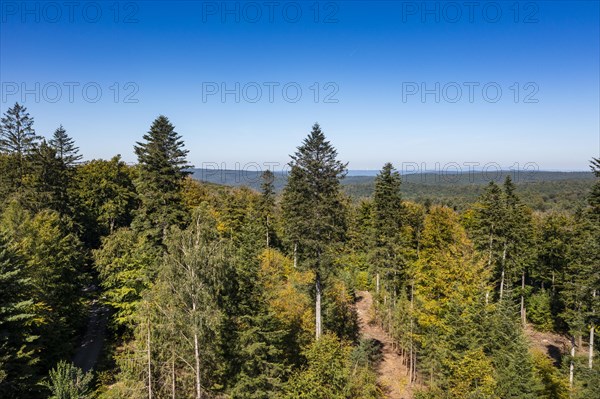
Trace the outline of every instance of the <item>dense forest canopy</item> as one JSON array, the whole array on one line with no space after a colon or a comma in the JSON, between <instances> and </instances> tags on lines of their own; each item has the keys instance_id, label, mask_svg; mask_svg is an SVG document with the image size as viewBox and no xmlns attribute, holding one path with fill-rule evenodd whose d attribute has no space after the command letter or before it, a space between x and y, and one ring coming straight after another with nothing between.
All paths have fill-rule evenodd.
<instances>
[{"instance_id":1,"label":"dense forest canopy","mask_svg":"<svg viewBox=\"0 0 600 399\"><path fill-rule=\"evenodd\" d=\"M33 118L21 104L15 104L2 116L0 130L0 398L133 398L360 399L391 398L600 399L600 364L596 345L600 315L600 161L592 158L590 174L536 173L534 179L519 180L505 175L501 181L449 182L419 182L417 177L403 176L388 161L375 177L347 177L347 166L317 123L291 157L287 177L266 170L248 187L202 182L192 178L184 136L166 116L158 116L132 148L139 162L130 166L119 157L86 161L63 125L47 136L37 135Z\"/></svg>"}]
</instances>

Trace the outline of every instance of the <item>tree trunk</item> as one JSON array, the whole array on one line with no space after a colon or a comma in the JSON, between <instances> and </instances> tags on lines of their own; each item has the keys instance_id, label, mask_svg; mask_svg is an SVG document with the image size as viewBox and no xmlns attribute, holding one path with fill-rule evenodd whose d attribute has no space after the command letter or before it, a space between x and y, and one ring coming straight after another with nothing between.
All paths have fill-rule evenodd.
<instances>
[{"instance_id":1,"label":"tree trunk","mask_svg":"<svg viewBox=\"0 0 600 399\"><path fill-rule=\"evenodd\" d=\"M411 292L410 315L410 351L409 374L409 384L413 385L412 384L414 380L413 367L414 360L413 355L414 357L413 336L413 329L414 323L413 319L414 299L414 281L411 285Z\"/></svg>"},{"instance_id":2,"label":"tree trunk","mask_svg":"<svg viewBox=\"0 0 600 399\"><path fill-rule=\"evenodd\" d=\"M488 264L488 269L491 265L492 259L492 254L493 238L493 234L494 233L490 232L489 245ZM493 226L492 224L492 228L493 230Z\"/></svg>"},{"instance_id":3,"label":"tree trunk","mask_svg":"<svg viewBox=\"0 0 600 399\"><path fill-rule=\"evenodd\" d=\"M504 290L505 276L505 269L506 249L506 244L505 242L504 246L502 258L502 268L501 275L500 294L500 298L502 301L503 297Z\"/></svg>"},{"instance_id":4,"label":"tree trunk","mask_svg":"<svg viewBox=\"0 0 600 399\"><path fill-rule=\"evenodd\" d=\"M151 356L151 335L150 322L148 319L147 330L147 361L148 383L148 398L151 399L153 398L152 387L152 379Z\"/></svg>"},{"instance_id":5,"label":"tree trunk","mask_svg":"<svg viewBox=\"0 0 600 399\"><path fill-rule=\"evenodd\" d=\"M294 244L293 255L293 267L296 268L297 268L297 243Z\"/></svg>"},{"instance_id":6,"label":"tree trunk","mask_svg":"<svg viewBox=\"0 0 600 399\"><path fill-rule=\"evenodd\" d=\"M201 389L200 368L199 345L197 332L195 332L194 335L194 349L195 361L196 393L196 397L197 399L201 399L202 395Z\"/></svg>"},{"instance_id":7,"label":"tree trunk","mask_svg":"<svg viewBox=\"0 0 600 399\"><path fill-rule=\"evenodd\" d=\"M571 389L573 388L574 372L574 367L575 347L575 339L572 335L571 340L571 349L570 354L571 356L569 370L569 384Z\"/></svg>"},{"instance_id":8,"label":"tree trunk","mask_svg":"<svg viewBox=\"0 0 600 399\"><path fill-rule=\"evenodd\" d=\"M589 347L589 354L588 365L590 370L593 369L594 346L594 342L595 328L594 320L592 320L590 328ZM596 290L593 290L593 298L597 297L596 296ZM595 315L595 309L592 309L592 314Z\"/></svg>"},{"instance_id":9,"label":"tree trunk","mask_svg":"<svg viewBox=\"0 0 600 399\"><path fill-rule=\"evenodd\" d=\"M589 347L589 355L588 364L590 371L593 367L594 345L594 341L595 327L593 323L590 328Z\"/></svg>"},{"instance_id":10,"label":"tree trunk","mask_svg":"<svg viewBox=\"0 0 600 399\"><path fill-rule=\"evenodd\" d=\"M171 386L172 390L172 399L176 399L176 383L175 364L175 355L174 350L172 354L171 371L171 378L172 382Z\"/></svg>"},{"instance_id":11,"label":"tree trunk","mask_svg":"<svg viewBox=\"0 0 600 399\"><path fill-rule=\"evenodd\" d=\"M321 289L321 285L320 276L317 272L316 276L316 280L315 284L316 288L316 302L315 306L316 324L316 340L320 339L322 333L321 316L321 296L322 294Z\"/></svg>"},{"instance_id":12,"label":"tree trunk","mask_svg":"<svg viewBox=\"0 0 600 399\"><path fill-rule=\"evenodd\" d=\"M524 269L522 273L521 290L521 310L520 308L521 316L521 320L524 328L526 325L526 313L524 296L525 284L525 271Z\"/></svg>"},{"instance_id":13,"label":"tree trunk","mask_svg":"<svg viewBox=\"0 0 600 399\"><path fill-rule=\"evenodd\" d=\"M376 293L379 294L380 288L380 275L378 272L376 275Z\"/></svg>"},{"instance_id":14,"label":"tree trunk","mask_svg":"<svg viewBox=\"0 0 600 399\"><path fill-rule=\"evenodd\" d=\"M267 214L266 223L266 247L269 248L269 240L270 236L269 231L269 217Z\"/></svg>"}]
</instances>

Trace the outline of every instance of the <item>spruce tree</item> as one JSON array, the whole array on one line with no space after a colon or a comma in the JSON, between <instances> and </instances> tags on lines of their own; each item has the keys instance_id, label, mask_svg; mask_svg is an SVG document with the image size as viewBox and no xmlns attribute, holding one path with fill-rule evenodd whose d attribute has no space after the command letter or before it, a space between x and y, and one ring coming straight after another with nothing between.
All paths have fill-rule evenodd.
<instances>
[{"instance_id":1,"label":"spruce tree","mask_svg":"<svg viewBox=\"0 0 600 399\"><path fill-rule=\"evenodd\" d=\"M69 136L63 126L61 125L54 131L52 139L49 140L50 146L55 150L58 157L66 167L72 167L83 158L79 153L79 147L76 147L74 139Z\"/></svg>"},{"instance_id":2,"label":"spruce tree","mask_svg":"<svg viewBox=\"0 0 600 399\"><path fill-rule=\"evenodd\" d=\"M273 226L274 222L275 194L274 185L275 175L268 169L262 173L261 177L262 181L261 186L261 191L260 208L265 227L266 245L269 248L273 243L274 233Z\"/></svg>"},{"instance_id":3,"label":"spruce tree","mask_svg":"<svg viewBox=\"0 0 600 399\"><path fill-rule=\"evenodd\" d=\"M34 386L34 365L40 360L35 345L38 338L32 328L35 315L33 310L34 301L31 297L32 288L30 279L26 277L24 260L10 248L8 243L3 234L0 234L0 396L4 398L18 398L27 397Z\"/></svg>"},{"instance_id":4,"label":"spruce tree","mask_svg":"<svg viewBox=\"0 0 600 399\"><path fill-rule=\"evenodd\" d=\"M28 158L36 147L40 138L35 133L33 126L34 120L27 111L27 109L16 102L13 107L8 109L4 115L0 120L0 152L10 154L14 157L15 173L15 181L14 183L17 189L23 184L23 179L28 170Z\"/></svg>"},{"instance_id":5,"label":"spruce tree","mask_svg":"<svg viewBox=\"0 0 600 399\"><path fill-rule=\"evenodd\" d=\"M397 290L396 284L402 270L400 257L401 231L403 223L403 207L400 189L401 185L400 174L396 171L391 163L386 163L375 179L375 188L373 198L374 238L375 250L373 261L377 269L377 290L379 290L379 279L381 271L387 281L394 285L393 290Z\"/></svg>"},{"instance_id":6,"label":"spruce tree","mask_svg":"<svg viewBox=\"0 0 600 399\"><path fill-rule=\"evenodd\" d=\"M346 174L346 165L337 159L337 151L326 139L319 125L315 123L310 134L297 149L289 164L291 168L287 184L283 191L282 206L285 232L289 241L296 247L302 260L315 275L315 286L316 338L320 337L322 332L321 309L322 282L331 267L331 263L326 256L326 246L342 239L346 229L345 211L340 198L340 181Z\"/></svg>"},{"instance_id":7,"label":"spruce tree","mask_svg":"<svg viewBox=\"0 0 600 399\"><path fill-rule=\"evenodd\" d=\"M181 197L182 182L185 177L190 174L186 158L188 151L184 149L184 143L167 117L160 115L152 124L148 133L143 136L145 142L138 142L135 149L139 164L139 176L136 182L141 204L134 224L138 231L143 232L161 243L170 225L182 225L186 218L186 214Z\"/></svg>"}]
</instances>

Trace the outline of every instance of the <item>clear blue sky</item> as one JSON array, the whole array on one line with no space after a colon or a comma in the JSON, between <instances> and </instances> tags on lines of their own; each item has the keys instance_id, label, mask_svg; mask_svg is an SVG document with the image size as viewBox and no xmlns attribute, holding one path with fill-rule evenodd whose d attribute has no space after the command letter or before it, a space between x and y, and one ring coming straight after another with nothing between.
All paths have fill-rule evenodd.
<instances>
[{"instance_id":1,"label":"clear blue sky","mask_svg":"<svg viewBox=\"0 0 600 399\"><path fill-rule=\"evenodd\" d=\"M399 166L404 162L425 163L428 170L436 163L495 162L506 169L515 163L535 162L541 169L586 170L590 158L600 153L599 99L600 13L598 1L578 1L500 2L479 1L473 8L466 2L421 2L384 1L292 2L281 0L275 5L270 2L155 1L121 2L81 2L73 8L66 2L1 2L0 52L1 112L16 102L23 102L34 117L38 134L49 135L61 123L77 141L86 159L107 158L119 153L128 161L135 161L132 148L159 114L167 115L186 140L190 161L200 167L206 162L224 163L234 169L236 162L285 162L317 120L351 169L377 169L388 160ZM97 102L93 102L98 87L103 91ZM303 91L297 102L293 102L298 88ZM223 83L230 92L221 98Z\"/></svg>"}]
</instances>

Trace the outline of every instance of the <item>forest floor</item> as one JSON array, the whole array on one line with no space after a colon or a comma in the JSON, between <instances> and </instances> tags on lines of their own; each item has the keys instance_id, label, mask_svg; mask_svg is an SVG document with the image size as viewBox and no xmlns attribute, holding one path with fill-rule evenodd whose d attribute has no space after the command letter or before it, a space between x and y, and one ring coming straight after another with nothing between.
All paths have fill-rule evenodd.
<instances>
[{"instance_id":1,"label":"forest floor","mask_svg":"<svg viewBox=\"0 0 600 399\"><path fill-rule=\"evenodd\" d=\"M390 399L409 399L413 397L412 392L408 383L408 369L403 363L403 358L393 347L391 339L383 329L376 321L374 317L374 311L372 305L373 301L371 293L364 291L357 292L358 299L356 305L359 321L361 336L364 338L376 340L381 345L382 360L376 368L378 376L378 382L384 393L384 397Z\"/></svg>"},{"instance_id":2,"label":"forest floor","mask_svg":"<svg viewBox=\"0 0 600 399\"><path fill-rule=\"evenodd\" d=\"M85 372L94 368L100 357L104 345L109 313L108 308L101 304L97 299L92 302L90 309L89 318L86 331L81 343L77 349L73 358L73 363Z\"/></svg>"},{"instance_id":3,"label":"forest floor","mask_svg":"<svg viewBox=\"0 0 600 399\"><path fill-rule=\"evenodd\" d=\"M568 337L551 332L543 332L535 330L530 323L526 325L525 332L532 349L537 350L548 355L554 362L555 366L559 367L561 365L562 359L570 350L570 342Z\"/></svg>"}]
</instances>

